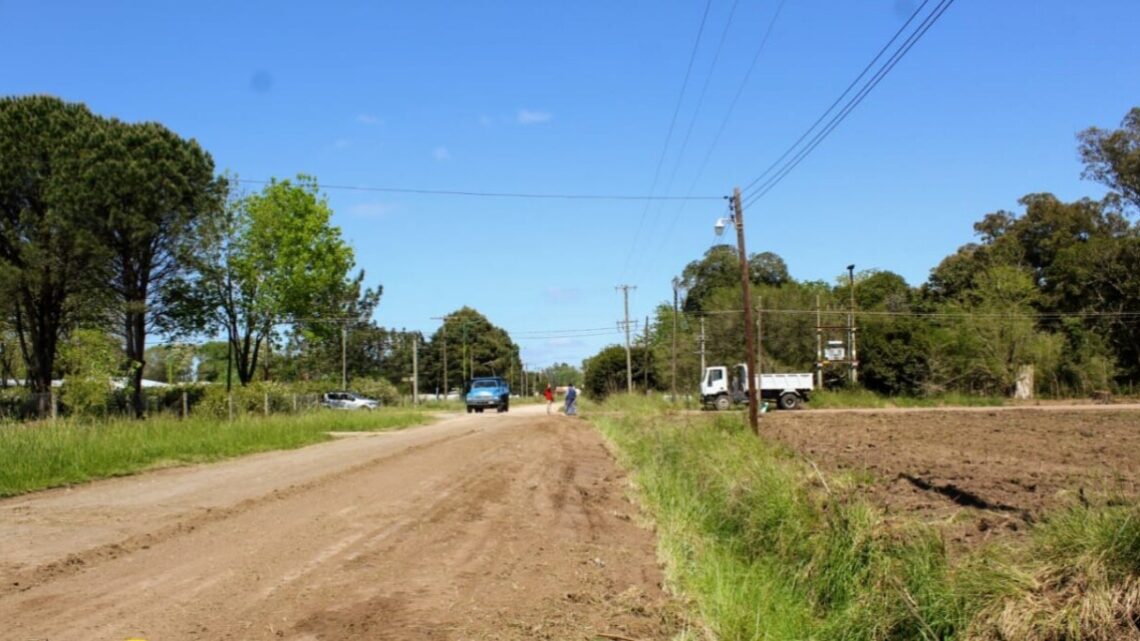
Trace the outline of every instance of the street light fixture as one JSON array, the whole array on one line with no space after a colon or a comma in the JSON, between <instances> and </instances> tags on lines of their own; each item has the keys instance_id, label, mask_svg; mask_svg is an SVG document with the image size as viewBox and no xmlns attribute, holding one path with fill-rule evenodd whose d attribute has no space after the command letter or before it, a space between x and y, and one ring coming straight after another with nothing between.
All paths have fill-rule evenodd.
<instances>
[{"instance_id":1,"label":"street light fixture","mask_svg":"<svg viewBox=\"0 0 1140 641\"><path fill-rule=\"evenodd\" d=\"M714 227L714 231L717 237L722 236L727 225L732 222L732 217L721 217L716 220Z\"/></svg>"}]
</instances>

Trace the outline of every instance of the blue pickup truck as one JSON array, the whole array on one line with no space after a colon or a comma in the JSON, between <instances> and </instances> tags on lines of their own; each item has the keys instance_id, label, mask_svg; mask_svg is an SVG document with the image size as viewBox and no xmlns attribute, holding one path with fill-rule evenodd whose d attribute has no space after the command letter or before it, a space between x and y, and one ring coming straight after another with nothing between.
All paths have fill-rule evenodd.
<instances>
[{"instance_id":1,"label":"blue pickup truck","mask_svg":"<svg viewBox=\"0 0 1140 641\"><path fill-rule=\"evenodd\" d=\"M495 377L482 377L472 379L466 398L467 413L477 412L481 413L485 409L494 407L498 412L507 412L509 408L510 389L506 379Z\"/></svg>"}]
</instances>

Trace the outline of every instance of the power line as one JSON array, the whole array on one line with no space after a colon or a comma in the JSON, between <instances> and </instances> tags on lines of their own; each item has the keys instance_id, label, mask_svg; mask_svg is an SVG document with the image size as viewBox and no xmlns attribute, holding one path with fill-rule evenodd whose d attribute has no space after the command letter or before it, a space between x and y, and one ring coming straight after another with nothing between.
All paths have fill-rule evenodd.
<instances>
[{"instance_id":1,"label":"power line","mask_svg":"<svg viewBox=\"0 0 1140 641\"><path fill-rule=\"evenodd\" d=\"M560 200L658 201L694 200L698 201L719 200L721 196L665 196L643 195L535 193L429 189L319 184L320 190L337 190L447 196L502 198ZM273 181L248 179L231 179L235 182L262 185L268 185Z\"/></svg>"},{"instance_id":2,"label":"power line","mask_svg":"<svg viewBox=\"0 0 1140 641\"><path fill-rule=\"evenodd\" d=\"M745 187L745 191L751 190L747 204L751 204L766 194L801 162L845 119L912 48L952 4L954 0L941 0L871 78L865 82L861 88L812 138L804 147L799 146L851 91L923 10L930 0L925 0L844 91L798 139L774 162ZM777 172L758 186L756 185L773 171ZM792 159L784 162L793 153Z\"/></svg>"},{"instance_id":3,"label":"power line","mask_svg":"<svg viewBox=\"0 0 1140 641\"><path fill-rule=\"evenodd\" d=\"M696 102L696 105L691 116L683 139L662 193L666 194L670 192L688 146L694 128L700 114L703 103L716 68L735 14L739 0L734 0L727 18ZM667 240L684 204L683 201L662 239L663 243ZM693 192L691 186L689 193ZM642 252L642 257L646 256Z\"/></svg>"},{"instance_id":4,"label":"power line","mask_svg":"<svg viewBox=\"0 0 1140 641\"><path fill-rule=\"evenodd\" d=\"M775 25L787 0L781 0L771 18L747 69L739 84L732 100L694 176L686 195L691 194L695 188L708 164L717 145L729 122L739 100L744 91L773 31ZM671 235L684 209L684 201L678 207L670 221L659 247L659 251L663 250ZM734 2L733 11L736 6Z\"/></svg>"},{"instance_id":5,"label":"power line","mask_svg":"<svg viewBox=\"0 0 1140 641\"><path fill-rule=\"evenodd\" d=\"M667 153L677 118L686 90L711 5L712 0L706 0L705 6L696 38L689 59L684 77L670 122L664 144L656 165L650 191L651 195L655 193L660 174L660 171ZM637 245L651 203L647 201L640 217L633 239L630 251L627 255L622 271L623 276L628 269L630 260Z\"/></svg>"}]
</instances>

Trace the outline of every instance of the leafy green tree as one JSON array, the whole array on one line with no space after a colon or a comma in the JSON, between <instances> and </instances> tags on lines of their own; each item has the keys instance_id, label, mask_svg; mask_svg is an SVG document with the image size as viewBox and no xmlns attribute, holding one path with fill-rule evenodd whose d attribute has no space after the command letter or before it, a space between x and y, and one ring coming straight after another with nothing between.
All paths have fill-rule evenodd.
<instances>
[{"instance_id":1,"label":"leafy green tree","mask_svg":"<svg viewBox=\"0 0 1140 641\"><path fill-rule=\"evenodd\" d=\"M284 353L289 358L277 371L286 378L305 380L325 380L339 384L344 368L349 380L359 377L375 378L382 376L395 383L409 374L388 372L388 362L391 349L390 331L378 325L371 319L383 293L383 287L368 288L364 286L365 273L362 269L345 287L333 310L295 324ZM411 370L410 351L408 351L408 372Z\"/></svg>"},{"instance_id":2,"label":"leafy green tree","mask_svg":"<svg viewBox=\"0 0 1140 641\"><path fill-rule=\"evenodd\" d=\"M107 186L87 181L92 141L100 132L98 120L83 106L44 96L0 98L0 278L8 295L6 312L11 317L32 390L43 395L50 390L59 342L65 333L82 321L101 318L106 308L98 294L108 280L107 251L96 232L98 220L90 214Z\"/></svg>"},{"instance_id":3,"label":"leafy green tree","mask_svg":"<svg viewBox=\"0 0 1140 641\"><path fill-rule=\"evenodd\" d=\"M226 379L229 345L228 341L210 341L195 346L195 380L199 382L224 383Z\"/></svg>"},{"instance_id":4,"label":"leafy green tree","mask_svg":"<svg viewBox=\"0 0 1140 641\"><path fill-rule=\"evenodd\" d=\"M859 321L858 351L860 380L864 387L883 394L916 396L924 393L930 377L929 355L932 348L930 327L925 320L908 315L913 311L912 303L915 293L901 276L888 271L871 271L862 273L856 282L855 293L857 307L860 312ZM840 300L849 295L850 291L842 291L838 293Z\"/></svg>"},{"instance_id":5,"label":"leafy green tree","mask_svg":"<svg viewBox=\"0 0 1140 641\"><path fill-rule=\"evenodd\" d=\"M1001 265L988 269L978 277L977 288L942 309L955 320L952 324L933 335L934 347L931 359L932 379L943 387L992 394L1004 395L1012 392L1020 367L1036 363L1040 350L1049 350L1047 335L1035 329L1035 306L1039 295L1029 272L1022 268Z\"/></svg>"},{"instance_id":6,"label":"leafy green tree","mask_svg":"<svg viewBox=\"0 0 1140 641\"><path fill-rule=\"evenodd\" d=\"M200 226L202 243L195 260L198 276L190 283L171 289L181 303L180 315L190 317L196 312L198 321L207 327L221 328L233 348L235 370L242 385L253 381L262 349L271 339L277 324L335 316L350 282L346 276L354 263L353 252L330 221L332 213L314 178L299 175L295 182L272 180L260 193L231 198L226 209Z\"/></svg>"},{"instance_id":7,"label":"leafy green tree","mask_svg":"<svg viewBox=\"0 0 1140 641\"><path fill-rule=\"evenodd\" d=\"M128 124L113 120L102 122L91 150L91 159L83 179L103 185L90 211L101 224L99 235L111 254L112 277L109 285L117 300L116 311L128 358L135 363L144 364L147 332L157 326L172 327L179 320L164 317L168 311L162 296L165 287L188 271L196 244L199 220L221 208L224 183L215 177L212 158L194 140L184 140L158 123ZM141 383L143 367L132 367L131 404L137 417L144 411Z\"/></svg>"},{"instance_id":8,"label":"leafy green tree","mask_svg":"<svg viewBox=\"0 0 1140 641\"><path fill-rule=\"evenodd\" d=\"M1078 134L1079 150L1085 165L1083 176L1105 184L1134 208L1140 208L1140 107L1133 107L1123 119L1120 129L1107 131L1092 127Z\"/></svg>"},{"instance_id":9,"label":"leafy green tree","mask_svg":"<svg viewBox=\"0 0 1140 641\"><path fill-rule=\"evenodd\" d=\"M463 386L473 376L497 375L511 378L512 372L521 372L519 349L505 330L492 324L488 319L475 309L466 306L445 316L443 324L430 336L428 344L420 352L421 390L444 390L444 355L446 351L447 369L447 385L454 388Z\"/></svg>"},{"instance_id":10,"label":"leafy green tree","mask_svg":"<svg viewBox=\"0 0 1140 641\"><path fill-rule=\"evenodd\" d=\"M555 387L561 386L565 386L570 384L581 385L582 381L582 375L580 370L576 367L565 362L561 362L548 367L543 370L543 377L547 383Z\"/></svg>"},{"instance_id":11,"label":"leafy green tree","mask_svg":"<svg viewBox=\"0 0 1140 641\"><path fill-rule=\"evenodd\" d=\"M121 347L110 334L98 329L79 329L74 331L61 343L59 353L59 365L64 377L62 392L63 401L77 414L92 415L101 415L106 412L115 374L121 371L123 356Z\"/></svg>"},{"instance_id":12,"label":"leafy green tree","mask_svg":"<svg viewBox=\"0 0 1140 641\"><path fill-rule=\"evenodd\" d=\"M685 312L697 312L704 309L713 291L728 287L735 287L739 292L741 280L739 257L736 248L730 245L720 244L709 248L701 259L689 263L682 271L682 284L687 293L684 305ZM755 285L781 286L791 281L786 264L780 256L770 252L763 252L750 255L748 263L750 281Z\"/></svg>"},{"instance_id":13,"label":"leafy green tree","mask_svg":"<svg viewBox=\"0 0 1140 641\"><path fill-rule=\"evenodd\" d=\"M627 388L626 352L623 346L614 345L605 348L595 355L587 359L584 364L584 390L593 398L604 398L610 394L624 392ZM657 389L659 384L657 377L652 351L647 351L643 346L637 346L630 349L635 388L645 392L643 381L648 380L648 389Z\"/></svg>"},{"instance_id":14,"label":"leafy green tree","mask_svg":"<svg viewBox=\"0 0 1140 641\"><path fill-rule=\"evenodd\" d=\"M142 378L167 383L180 383L193 381L195 373L195 364L198 360L196 346L182 343L151 346L147 349L145 355L145 362L142 368Z\"/></svg>"}]
</instances>

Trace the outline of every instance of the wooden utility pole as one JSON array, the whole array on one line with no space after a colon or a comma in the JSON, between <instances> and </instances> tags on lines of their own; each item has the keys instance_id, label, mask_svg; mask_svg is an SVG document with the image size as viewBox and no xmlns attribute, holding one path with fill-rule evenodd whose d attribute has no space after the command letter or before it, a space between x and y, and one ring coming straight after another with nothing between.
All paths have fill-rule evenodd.
<instances>
[{"instance_id":1,"label":"wooden utility pole","mask_svg":"<svg viewBox=\"0 0 1140 641\"><path fill-rule=\"evenodd\" d=\"M625 343L627 367L627 393L632 393L633 389L632 372L632 365L630 339L630 326L628 297L630 289L636 289L636 286L632 286L627 284L622 284L614 288L622 291L624 300L624 317Z\"/></svg>"},{"instance_id":2,"label":"wooden utility pole","mask_svg":"<svg viewBox=\"0 0 1140 641\"><path fill-rule=\"evenodd\" d=\"M848 322L849 352L848 356L850 365L850 380L853 385L858 382L858 365L856 347L855 303L855 291L853 270L855 266L853 264L847 266L849 277L850 301L850 309Z\"/></svg>"},{"instance_id":3,"label":"wooden utility pole","mask_svg":"<svg viewBox=\"0 0 1140 641\"><path fill-rule=\"evenodd\" d=\"M700 374L703 378L706 367L706 320L703 314L700 318L700 333L699 342L700 364L701 370Z\"/></svg>"},{"instance_id":4,"label":"wooden utility pole","mask_svg":"<svg viewBox=\"0 0 1140 641\"><path fill-rule=\"evenodd\" d=\"M740 188L736 187L734 191L732 202L734 213L733 217L737 234L737 241L741 274L745 336L746 342L746 360L749 378L748 391L749 420L750 426L754 433L759 435L759 417L757 404L758 400L757 386L756 351L750 290L750 279L745 242L743 211Z\"/></svg>"},{"instance_id":5,"label":"wooden utility pole","mask_svg":"<svg viewBox=\"0 0 1140 641\"><path fill-rule=\"evenodd\" d=\"M647 396L649 392L648 383L649 359L649 317L646 315L644 331L644 343L643 366L643 385Z\"/></svg>"},{"instance_id":6,"label":"wooden utility pole","mask_svg":"<svg viewBox=\"0 0 1140 641\"><path fill-rule=\"evenodd\" d=\"M442 359L443 367L443 377L444 397L445 401L449 393L448 376L447 343L447 323L448 317L431 317L435 320L439 320L443 321L442 329L443 347Z\"/></svg>"},{"instance_id":7,"label":"wooden utility pole","mask_svg":"<svg viewBox=\"0 0 1140 641\"><path fill-rule=\"evenodd\" d=\"M418 335L413 334L412 339L413 343L412 347L413 365L413 404L417 406L419 401L418 394Z\"/></svg>"},{"instance_id":8,"label":"wooden utility pole","mask_svg":"<svg viewBox=\"0 0 1140 641\"><path fill-rule=\"evenodd\" d=\"M672 339L671 388L671 399L673 403L677 403L677 344L678 322L678 292L681 280L675 276L672 281L673 289L673 316Z\"/></svg>"},{"instance_id":9,"label":"wooden utility pole","mask_svg":"<svg viewBox=\"0 0 1140 641\"><path fill-rule=\"evenodd\" d=\"M342 390L347 390L347 371L346 348L346 341L347 327L346 323L342 322L341 333L342 361Z\"/></svg>"},{"instance_id":10,"label":"wooden utility pole","mask_svg":"<svg viewBox=\"0 0 1140 641\"><path fill-rule=\"evenodd\" d=\"M757 331L756 335L757 339L757 352L756 356L757 366L757 375L763 374L763 314L762 297L758 297L756 325Z\"/></svg>"},{"instance_id":11,"label":"wooden utility pole","mask_svg":"<svg viewBox=\"0 0 1140 641\"><path fill-rule=\"evenodd\" d=\"M816 371L816 390L823 390L823 359L824 355L823 351L822 332L822 317L820 297L817 293L816 300L816 336L817 348Z\"/></svg>"}]
</instances>

